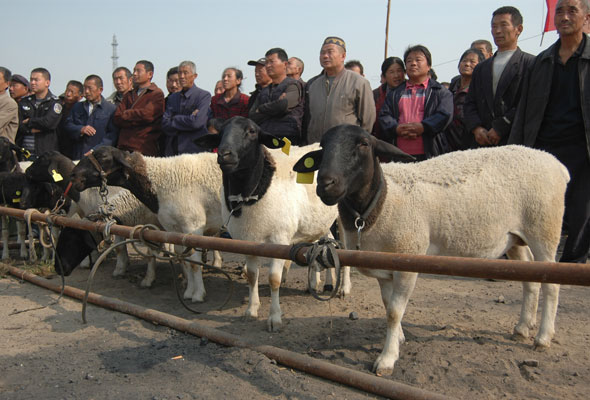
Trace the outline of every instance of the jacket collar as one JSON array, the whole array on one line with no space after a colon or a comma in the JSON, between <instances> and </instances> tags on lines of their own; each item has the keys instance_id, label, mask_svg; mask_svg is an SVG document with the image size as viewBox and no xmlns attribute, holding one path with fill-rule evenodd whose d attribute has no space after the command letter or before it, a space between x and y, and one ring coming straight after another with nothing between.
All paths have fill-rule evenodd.
<instances>
[{"instance_id":1,"label":"jacket collar","mask_svg":"<svg viewBox=\"0 0 590 400\"><path fill-rule=\"evenodd\" d=\"M554 57L559 48L561 41L559 38L558 40L541 54L538 56L543 60ZM590 43L588 35L584 34L583 41L583 46L584 46L580 55L580 58L586 59L590 59Z\"/></svg>"}]
</instances>

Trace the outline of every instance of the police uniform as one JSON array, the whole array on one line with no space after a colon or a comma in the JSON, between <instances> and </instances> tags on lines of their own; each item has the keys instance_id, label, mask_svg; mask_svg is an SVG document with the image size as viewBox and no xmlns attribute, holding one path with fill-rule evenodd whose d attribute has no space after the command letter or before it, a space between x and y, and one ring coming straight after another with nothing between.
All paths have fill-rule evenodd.
<instances>
[{"instance_id":1,"label":"police uniform","mask_svg":"<svg viewBox=\"0 0 590 400\"><path fill-rule=\"evenodd\" d=\"M34 149L28 149L32 156L36 157L45 152L54 150L58 150L58 141L57 130L61 117L63 107L60 103L58 98L48 91L46 97L37 103L35 94L24 97L19 103L19 127L15 141L18 146L24 147L24 140L25 136L34 135ZM38 129L40 132L31 133L32 129ZM30 119L27 123L23 125L22 120Z\"/></svg>"}]
</instances>

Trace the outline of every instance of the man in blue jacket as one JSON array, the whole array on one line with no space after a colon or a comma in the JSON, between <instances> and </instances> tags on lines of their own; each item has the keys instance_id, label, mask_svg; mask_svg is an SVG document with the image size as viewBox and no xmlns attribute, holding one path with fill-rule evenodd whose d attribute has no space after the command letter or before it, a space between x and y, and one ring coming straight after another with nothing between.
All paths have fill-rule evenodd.
<instances>
[{"instance_id":1,"label":"man in blue jacket","mask_svg":"<svg viewBox=\"0 0 590 400\"><path fill-rule=\"evenodd\" d=\"M84 91L85 101L76 103L66 120L65 129L73 143L73 159L80 159L85 153L98 147L106 145L115 146L117 142L118 130L113 123L113 116L116 109L115 105L109 102L102 96L103 86L103 81L98 75L89 75L84 82Z\"/></svg>"},{"instance_id":2,"label":"man in blue jacket","mask_svg":"<svg viewBox=\"0 0 590 400\"><path fill-rule=\"evenodd\" d=\"M194 82L197 77L196 66L192 61L184 61L179 64L178 71L179 78L182 88L180 92L173 93L169 96L162 122L162 129L165 136L163 153L164 157L187 153L197 153L206 151L192 143L196 138L208 134L207 125L209 108L211 101L211 96L209 92L197 87Z\"/></svg>"}]
</instances>

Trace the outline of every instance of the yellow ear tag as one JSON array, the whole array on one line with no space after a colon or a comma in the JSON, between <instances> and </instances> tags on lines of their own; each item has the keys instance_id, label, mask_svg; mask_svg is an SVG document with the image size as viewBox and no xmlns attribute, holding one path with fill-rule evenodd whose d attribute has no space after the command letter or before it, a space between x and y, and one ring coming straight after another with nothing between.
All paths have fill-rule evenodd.
<instances>
[{"instance_id":1,"label":"yellow ear tag","mask_svg":"<svg viewBox=\"0 0 590 400\"><path fill-rule=\"evenodd\" d=\"M13 199L12 200L13 203L18 203L20 202L20 198L15 198Z\"/></svg>"},{"instance_id":2,"label":"yellow ear tag","mask_svg":"<svg viewBox=\"0 0 590 400\"><path fill-rule=\"evenodd\" d=\"M315 172L305 172L307 173L298 172L297 175L296 179L296 183L303 184L313 184Z\"/></svg>"},{"instance_id":3,"label":"yellow ear tag","mask_svg":"<svg viewBox=\"0 0 590 400\"><path fill-rule=\"evenodd\" d=\"M17 191L14 193L18 196L22 195L21 194L21 191Z\"/></svg>"},{"instance_id":4,"label":"yellow ear tag","mask_svg":"<svg viewBox=\"0 0 590 400\"><path fill-rule=\"evenodd\" d=\"M285 137L284 136L283 140L285 143L283 147L282 146L282 151L287 155L289 155L290 151L291 143L291 141Z\"/></svg>"},{"instance_id":5,"label":"yellow ear tag","mask_svg":"<svg viewBox=\"0 0 590 400\"><path fill-rule=\"evenodd\" d=\"M54 169L50 172L52 172L52 177L54 181L54 182L58 182L63 180L63 177Z\"/></svg>"}]
</instances>

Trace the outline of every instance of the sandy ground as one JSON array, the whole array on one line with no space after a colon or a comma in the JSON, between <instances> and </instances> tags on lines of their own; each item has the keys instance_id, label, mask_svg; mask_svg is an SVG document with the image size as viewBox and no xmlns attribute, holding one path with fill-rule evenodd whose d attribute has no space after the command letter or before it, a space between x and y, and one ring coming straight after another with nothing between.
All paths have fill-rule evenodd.
<instances>
[{"instance_id":1,"label":"sandy ground","mask_svg":"<svg viewBox=\"0 0 590 400\"><path fill-rule=\"evenodd\" d=\"M318 398L363 399L374 396L284 367L253 351L226 347L122 314L92 306L88 310L88 325L81 324L81 302L66 298L53 305L56 294L4 274L0 280L0 399L314 399ZM590 288L562 286L554 343L544 352L532 351L532 339L520 343L510 338L520 310L522 292L520 283L421 275L403 321L406 343L401 347L400 358L390 379L456 398L499 399L587 399L590 392ZM112 279L113 259L99 270L93 288L95 292L166 312L263 343L281 347L359 371L368 372L381 349L385 334L385 318L376 280L352 272L353 290L350 296L325 303L319 302L306 293L306 269L293 267L281 292L284 328L280 333L268 333L266 327L270 297L266 268L261 270L260 296L262 304L258 321L243 320L248 289L237 270L242 257L225 255L224 267L234 278L234 294L222 312L217 310L227 295L229 284L220 274L205 273L208 303L194 306L204 314L193 314L183 308L176 297L168 265L159 263L157 279L151 289L141 289L139 285L145 270L145 263L136 256L124 279ZM89 270L78 269L67 280L68 285L84 289ZM351 312L358 313L358 319L348 318Z\"/></svg>"}]
</instances>

